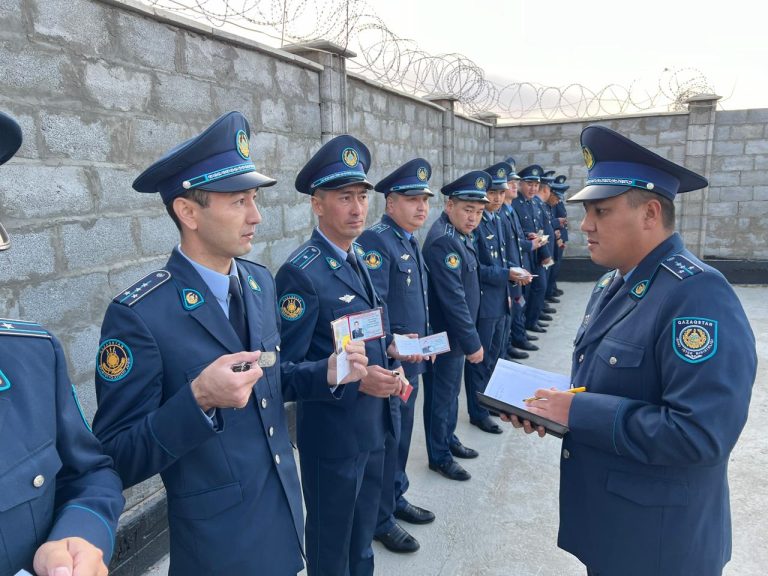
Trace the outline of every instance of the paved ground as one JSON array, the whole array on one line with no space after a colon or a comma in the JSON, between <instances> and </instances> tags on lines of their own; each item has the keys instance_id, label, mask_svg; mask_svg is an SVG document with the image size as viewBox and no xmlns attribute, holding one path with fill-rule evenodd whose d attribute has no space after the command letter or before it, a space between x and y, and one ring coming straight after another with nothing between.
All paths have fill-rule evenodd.
<instances>
[{"instance_id":1,"label":"paved ground","mask_svg":"<svg viewBox=\"0 0 768 576\"><path fill-rule=\"evenodd\" d=\"M438 519L431 525L406 527L421 543L421 550L412 555L395 555L375 543L376 576L412 575L430 576L583 576L585 572L580 562L556 547L559 441L552 437L529 437L507 426L502 436L489 435L469 425L463 404L457 433L465 444L480 451L481 457L465 464L474 477L468 482L452 482L428 470L419 408L408 471L411 482L409 501L435 511ZM768 563L768 481L768 443L765 438L768 420L768 287L745 286L736 288L747 312L757 339L760 362L748 423L731 458L730 474L734 535L733 558L725 570L726 576L764 576ZM570 366L571 343L592 285L563 283L561 287L566 291L550 329L538 343L542 349L525 362L536 367L567 373ZM167 573L167 558L147 572L144 576L159 576Z\"/></svg>"}]
</instances>

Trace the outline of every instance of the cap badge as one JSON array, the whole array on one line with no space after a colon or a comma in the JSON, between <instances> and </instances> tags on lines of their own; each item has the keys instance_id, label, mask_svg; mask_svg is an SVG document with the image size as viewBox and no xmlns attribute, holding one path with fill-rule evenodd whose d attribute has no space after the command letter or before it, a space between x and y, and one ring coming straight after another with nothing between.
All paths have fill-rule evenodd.
<instances>
[{"instance_id":1,"label":"cap badge","mask_svg":"<svg viewBox=\"0 0 768 576\"><path fill-rule=\"evenodd\" d=\"M427 181L428 176L427 173L427 169L424 167L419 167L417 171L417 178L421 181Z\"/></svg>"},{"instance_id":2,"label":"cap badge","mask_svg":"<svg viewBox=\"0 0 768 576\"><path fill-rule=\"evenodd\" d=\"M475 185L478 190L482 190L486 187L486 183L484 178L480 177L476 179Z\"/></svg>"},{"instance_id":3,"label":"cap badge","mask_svg":"<svg viewBox=\"0 0 768 576\"><path fill-rule=\"evenodd\" d=\"M591 151L587 146L582 147L582 152L585 164L588 170L591 170L595 164L595 160L593 155Z\"/></svg>"},{"instance_id":4,"label":"cap badge","mask_svg":"<svg viewBox=\"0 0 768 576\"><path fill-rule=\"evenodd\" d=\"M497 172L497 177L500 178L505 178L506 176L506 171L503 169L505 168L499 168Z\"/></svg>"},{"instance_id":5,"label":"cap badge","mask_svg":"<svg viewBox=\"0 0 768 576\"><path fill-rule=\"evenodd\" d=\"M358 162L358 155L357 151L352 148L345 148L342 153L342 159L345 164L349 167L353 167L357 166Z\"/></svg>"},{"instance_id":6,"label":"cap badge","mask_svg":"<svg viewBox=\"0 0 768 576\"><path fill-rule=\"evenodd\" d=\"M240 156L246 160L250 158L249 142L248 137L243 130L239 130L236 135L236 148Z\"/></svg>"}]
</instances>

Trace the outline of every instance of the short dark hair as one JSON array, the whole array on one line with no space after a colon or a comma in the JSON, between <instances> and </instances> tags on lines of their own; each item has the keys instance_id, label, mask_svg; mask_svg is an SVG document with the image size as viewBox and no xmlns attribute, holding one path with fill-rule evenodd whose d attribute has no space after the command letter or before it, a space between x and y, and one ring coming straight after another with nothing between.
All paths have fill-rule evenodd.
<instances>
[{"instance_id":1,"label":"short dark hair","mask_svg":"<svg viewBox=\"0 0 768 576\"><path fill-rule=\"evenodd\" d=\"M662 222L665 229L669 230L673 230L675 226L675 209L673 201L661 195L650 191L634 188L630 188L627 192L627 199L630 206L635 208L651 200L658 200L661 206Z\"/></svg>"},{"instance_id":2,"label":"short dark hair","mask_svg":"<svg viewBox=\"0 0 768 576\"><path fill-rule=\"evenodd\" d=\"M194 202L204 208L208 207L210 201L209 196L209 192L205 190L196 188L187 191L177 197L179 198L183 198ZM181 224L179 219L173 208L173 200L166 205L166 210L176 226L181 231L182 229Z\"/></svg>"}]
</instances>

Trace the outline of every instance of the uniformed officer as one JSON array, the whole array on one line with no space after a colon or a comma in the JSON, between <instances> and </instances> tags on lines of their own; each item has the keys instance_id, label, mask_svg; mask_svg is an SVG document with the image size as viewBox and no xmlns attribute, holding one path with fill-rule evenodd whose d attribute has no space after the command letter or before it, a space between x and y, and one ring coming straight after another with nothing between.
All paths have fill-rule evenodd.
<instances>
[{"instance_id":1,"label":"uniformed officer","mask_svg":"<svg viewBox=\"0 0 768 576\"><path fill-rule=\"evenodd\" d=\"M552 281L551 286L548 286L551 296L545 300L552 303L559 303L557 296L562 295L562 291L558 287L557 282L568 240L568 227L567 212L565 204L565 192L571 187L566 183L566 175L558 175L550 186L552 193L548 202L551 208L553 228L555 229L557 250L555 259L555 263L552 268Z\"/></svg>"},{"instance_id":2,"label":"uniformed officer","mask_svg":"<svg viewBox=\"0 0 768 576\"><path fill-rule=\"evenodd\" d=\"M539 323L544 303L546 287L546 270L553 262L546 240L543 240L539 232L543 232L544 226L542 215L538 202L533 200L538 189L543 169L537 165L529 165L518 173L521 179L520 184L520 193L517 198L512 201L512 207L517 213L527 238L533 242L533 252L531 256L531 271L534 276L533 280L524 291L524 295L526 302L525 312L526 320L526 330L539 333L547 331Z\"/></svg>"},{"instance_id":3,"label":"uniformed officer","mask_svg":"<svg viewBox=\"0 0 768 576\"><path fill-rule=\"evenodd\" d=\"M731 554L731 530L727 468L730 454L746 421L757 362L754 337L738 298L723 276L685 249L682 239L674 230L674 196L708 186L704 178L657 155L606 127L588 126L580 137L588 174L585 187L568 201L583 202L587 214L581 224L593 262L614 269L597 282L576 337L572 368L572 387L587 386L585 394L540 390L535 393L547 400L532 401L530 409L571 428L562 443L559 546L577 556L588 568L588 574L603 576L639 576L720 575Z\"/></svg>"},{"instance_id":4,"label":"uniformed officer","mask_svg":"<svg viewBox=\"0 0 768 576\"><path fill-rule=\"evenodd\" d=\"M488 201L486 194L491 178L485 171L472 171L444 186L440 191L448 197L443 214L434 222L424 243L423 252L429 273L428 288L430 326L436 332L447 331L451 351L440 355L424 375L424 403L423 412L429 467L450 479L464 481L472 477L454 458L477 458L478 452L463 445L455 434L458 412L458 396L461 388L462 370L465 359L472 363L483 362L484 351L476 325L480 302L479 266L473 232L481 220L484 208Z\"/></svg>"},{"instance_id":5,"label":"uniformed officer","mask_svg":"<svg viewBox=\"0 0 768 576\"><path fill-rule=\"evenodd\" d=\"M23 569L42 575L105 576L113 551L115 529L124 504L121 482L91 431L80 409L74 388L69 381L63 350L58 340L40 325L29 321L0 319L0 432L3 440L0 450L0 575L10 576ZM11 117L0 112L0 164L4 164L16 153L22 142L21 128ZM10 249L11 239L0 223L0 250Z\"/></svg>"},{"instance_id":6,"label":"uniformed officer","mask_svg":"<svg viewBox=\"0 0 768 576\"><path fill-rule=\"evenodd\" d=\"M535 254L534 247L534 241L528 239L526 234L522 227L518 213L512 206L513 200L518 197L518 188L521 178L515 171L515 159L509 156L505 161L512 168L508 174L508 188L505 193L505 200L500 213L507 220L510 240L508 244L511 262L519 259L521 267L530 273L532 258ZM526 303L524 294L528 291L521 286L513 289L509 344L506 351L506 358L513 361L528 358L528 351L538 350L537 346L531 343L537 336L528 334L525 329L525 307Z\"/></svg>"},{"instance_id":7,"label":"uniformed officer","mask_svg":"<svg viewBox=\"0 0 768 576\"><path fill-rule=\"evenodd\" d=\"M435 195L428 187L432 172L431 165L424 158L415 158L405 163L376 184L375 190L385 195L385 213L379 222L364 232L358 240L365 251L364 259L378 296L386 302L391 333L421 337L429 334L427 290L427 274L418 241L414 234L426 221L429 210L429 199ZM395 519L417 524L425 524L433 521L435 517L433 513L408 502L404 495L409 486L406 467L411 441L416 399L419 387L419 375L425 371L427 357L413 357L414 362L403 362L402 367L405 375L413 389L405 403L397 396L390 397L390 409L396 424L394 436L387 436L383 487L375 538L390 550L397 552L413 552L419 548L419 542L398 524Z\"/></svg>"},{"instance_id":8,"label":"uniformed officer","mask_svg":"<svg viewBox=\"0 0 768 576\"><path fill-rule=\"evenodd\" d=\"M545 171L540 179L540 183L533 200L540 212L544 235L547 237L547 244L549 252L552 256L552 264L545 267L546 281L546 287L540 320L548 321L552 321L552 315L557 312L549 303L551 297L553 277L553 270L558 258L556 241L558 237L555 227L554 221L556 220L553 215L549 202L550 197L552 196L551 185L554 181L555 175L555 171Z\"/></svg>"},{"instance_id":9,"label":"uniformed officer","mask_svg":"<svg viewBox=\"0 0 768 576\"><path fill-rule=\"evenodd\" d=\"M93 426L128 487L160 472L167 492L171 575L294 574L303 569L303 524L300 488L283 406L284 397L304 396L336 403L344 388L333 393L327 384L336 384L335 361L317 358L318 362L299 365L280 364L280 335L273 279L265 267L239 257L249 253L261 218L256 203L259 188L273 185L276 181L257 172L251 155L249 123L238 111L221 116L201 134L176 147L142 173L132 184L138 192L159 193L182 238L163 270L157 270L116 296L106 311L97 358L96 386L99 405ZM354 371L360 370L365 358L358 353Z\"/></svg>"},{"instance_id":10,"label":"uniformed officer","mask_svg":"<svg viewBox=\"0 0 768 576\"><path fill-rule=\"evenodd\" d=\"M373 539L382 487L385 435L395 433L388 398L401 393L401 381L386 353L395 354L383 337L367 340L366 349L370 364L365 378L347 386L342 400L334 404L298 401L297 427L304 500L307 513L306 533L308 575L371 575L373 571ZM296 190L309 196L318 223L309 240L299 247L280 268L276 276L282 325L283 356L292 361L314 360L328 356L334 349L331 321L351 314L383 307L384 330L388 329L386 307L376 292L361 257L366 253L353 241L362 233L368 209L368 190L373 186L366 180L371 158L367 147L351 135L341 135L325 143L298 173L295 183Z\"/></svg>"}]
</instances>

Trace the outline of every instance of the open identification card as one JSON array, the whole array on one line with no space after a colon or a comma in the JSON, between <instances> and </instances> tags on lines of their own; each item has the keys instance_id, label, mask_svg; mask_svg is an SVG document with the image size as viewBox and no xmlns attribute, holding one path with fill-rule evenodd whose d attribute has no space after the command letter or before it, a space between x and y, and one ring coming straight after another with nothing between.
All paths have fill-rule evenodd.
<instances>
[{"instance_id":1,"label":"open identification card","mask_svg":"<svg viewBox=\"0 0 768 576\"><path fill-rule=\"evenodd\" d=\"M336 384L340 383L350 372L350 367L345 348L350 340L359 340L366 341L383 337L384 333L382 308L377 308L343 316L331 322L336 355L337 373Z\"/></svg>"},{"instance_id":2,"label":"open identification card","mask_svg":"<svg viewBox=\"0 0 768 576\"><path fill-rule=\"evenodd\" d=\"M405 335L394 334L394 340L398 353L403 356L418 355L428 356L441 354L450 351L450 347L447 335L445 331L420 338L411 338Z\"/></svg>"}]
</instances>

